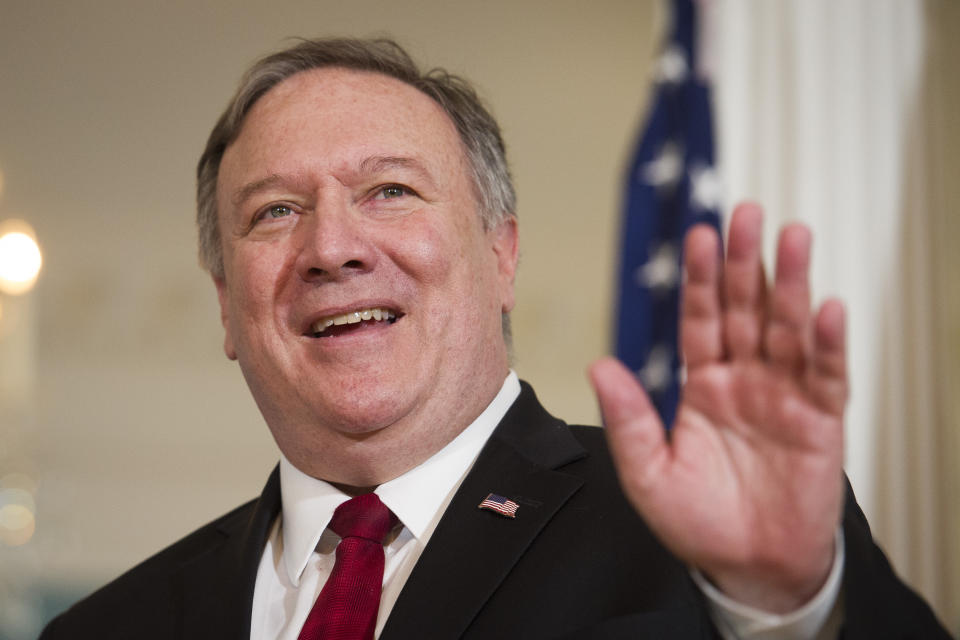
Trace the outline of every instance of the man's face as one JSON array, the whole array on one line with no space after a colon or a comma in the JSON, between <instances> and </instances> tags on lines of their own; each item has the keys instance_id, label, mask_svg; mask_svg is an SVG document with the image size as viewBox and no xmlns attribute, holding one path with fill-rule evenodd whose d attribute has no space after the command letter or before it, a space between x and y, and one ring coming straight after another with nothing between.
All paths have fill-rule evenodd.
<instances>
[{"instance_id":1,"label":"man's face","mask_svg":"<svg viewBox=\"0 0 960 640\"><path fill-rule=\"evenodd\" d=\"M466 157L452 121L430 98L402 82L377 74L332 68L299 73L273 88L250 110L238 139L225 151L216 188L226 277L216 280L229 357L236 358L282 452L302 471L337 482L359 485L383 482L420 462L456 436L493 398L507 372L507 353L501 334L501 313L513 306L513 276L516 263L516 229L513 219L488 232L482 228Z\"/></svg>"}]
</instances>

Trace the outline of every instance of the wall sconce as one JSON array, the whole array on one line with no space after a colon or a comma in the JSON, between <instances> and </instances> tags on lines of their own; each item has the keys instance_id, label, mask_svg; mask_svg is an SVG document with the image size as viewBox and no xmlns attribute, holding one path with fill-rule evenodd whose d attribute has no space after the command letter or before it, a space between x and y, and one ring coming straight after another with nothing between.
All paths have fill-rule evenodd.
<instances>
[{"instance_id":1,"label":"wall sconce","mask_svg":"<svg viewBox=\"0 0 960 640\"><path fill-rule=\"evenodd\" d=\"M42 256L33 229L25 222L18 220L8 220L0 223L0 292L12 295L19 295L27 292L34 286L42 266Z\"/></svg>"}]
</instances>

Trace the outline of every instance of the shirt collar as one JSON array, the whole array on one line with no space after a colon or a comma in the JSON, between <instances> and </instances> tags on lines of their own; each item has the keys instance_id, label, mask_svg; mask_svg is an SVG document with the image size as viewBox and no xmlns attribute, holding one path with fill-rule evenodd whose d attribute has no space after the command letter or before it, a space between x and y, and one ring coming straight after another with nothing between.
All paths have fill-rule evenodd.
<instances>
[{"instance_id":1,"label":"shirt collar","mask_svg":"<svg viewBox=\"0 0 960 640\"><path fill-rule=\"evenodd\" d=\"M425 544L437 521L437 516L459 485L493 431L520 393L519 381L515 372L511 370L498 393L484 411L452 441L420 465L379 486L375 492L421 544ZM350 497L330 484L301 472L281 454L280 469L282 517L283 562L291 583L296 585L335 509Z\"/></svg>"}]
</instances>

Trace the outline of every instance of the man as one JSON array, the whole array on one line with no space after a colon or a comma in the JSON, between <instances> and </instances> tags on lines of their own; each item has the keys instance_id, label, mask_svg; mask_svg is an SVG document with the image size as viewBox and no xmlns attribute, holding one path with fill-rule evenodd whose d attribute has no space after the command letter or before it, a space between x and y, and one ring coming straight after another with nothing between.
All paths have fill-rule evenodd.
<instances>
[{"instance_id":1,"label":"man","mask_svg":"<svg viewBox=\"0 0 960 640\"><path fill-rule=\"evenodd\" d=\"M714 232L698 227L687 237L683 340L688 379L670 440L632 375L612 359L596 363L590 373L603 411L616 474L599 430L568 426L548 415L508 368L508 314L513 306L518 243L514 201L498 127L465 83L438 71L422 76L399 47L384 41L308 41L256 63L212 133L198 168L198 213L202 261L213 277L220 303L227 356L237 361L283 456L261 497L183 539L80 603L52 623L43 637L270 638L379 636L383 638L726 637L769 629L783 637L829 637L843 626L848 637L946 637L927 607L894 577L843 485L842 415L847 393L841 304L833 300L811 314L807 281L810 239L806 228L791 226L781 234L774 285L768 291L760 260L760 210L747 204L734 213L725 265ZM378 533L344 532L343 513L362 503L359 517ZM370 559L352 561L354 544Z\"/></svg>"}]
</instances>

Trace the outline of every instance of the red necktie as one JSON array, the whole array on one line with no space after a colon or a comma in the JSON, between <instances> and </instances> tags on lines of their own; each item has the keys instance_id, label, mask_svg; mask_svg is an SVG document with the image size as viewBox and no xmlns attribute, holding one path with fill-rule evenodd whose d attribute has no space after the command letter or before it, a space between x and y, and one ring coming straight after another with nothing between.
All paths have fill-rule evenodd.
<instances>
[{"instance_id":1,"label":"red necktie","mask_svg":"<svg viewBox=\"0 0 960 640\"><path fill-rule=\"evenodd\" d=\"M384 567L383 539L396 523L398 519L380 500L376 494L367 493L343 502L336 510L328 527L343 538L336 549L335 565L326 583L322 589L299 635L299 640L372 640L375 628L381 593Z\"/></svg>"}]
</instances>

